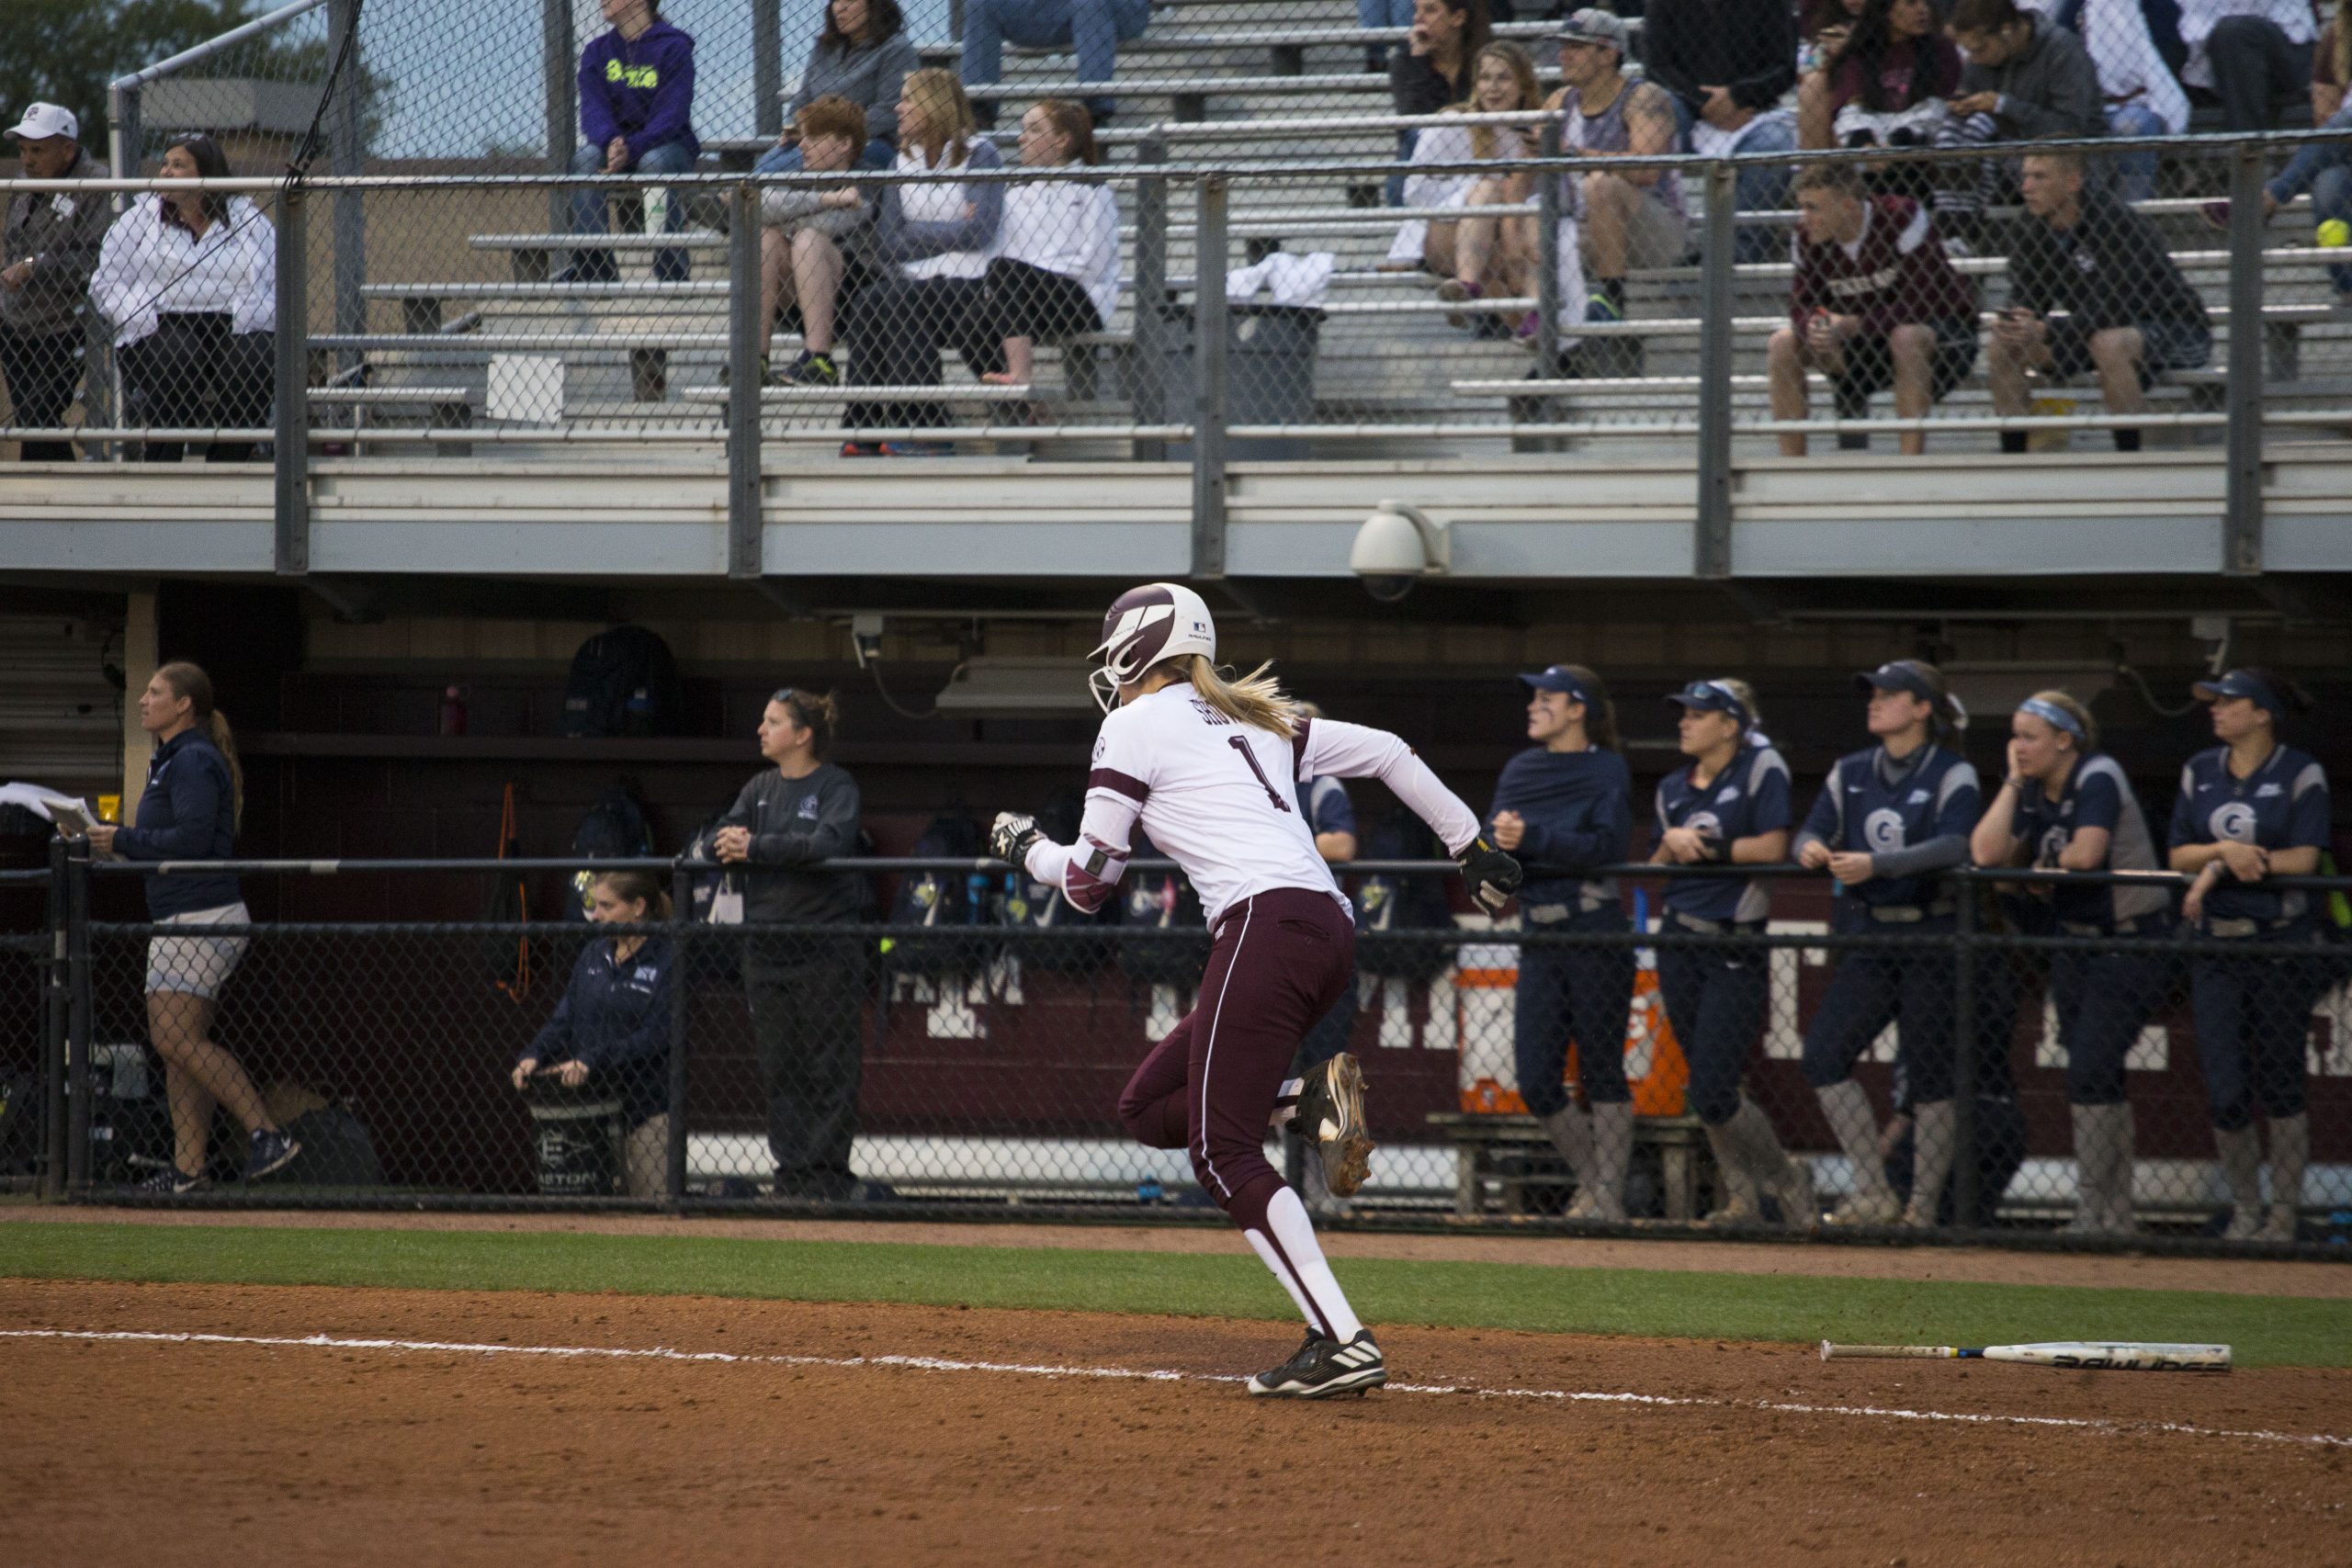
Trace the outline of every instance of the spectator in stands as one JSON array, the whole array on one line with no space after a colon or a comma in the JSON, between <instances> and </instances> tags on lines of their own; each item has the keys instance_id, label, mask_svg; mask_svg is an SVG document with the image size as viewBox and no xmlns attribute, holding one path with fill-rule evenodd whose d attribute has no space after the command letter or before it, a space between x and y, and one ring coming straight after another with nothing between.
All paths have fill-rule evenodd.
<instances>
[{"instance_id":1,"label":"spectator in stands","mask_svg":"<svg viewBox=\"0 0 2352 1568\"><path fill-rule=\"evenodd\" d=\"M1487 0L1412 0L1409 40L1390 50L1388 62L1393 107L1397 115L1419 116L1434 115L1474 96L1476 62L1493 37Z\"/></svg>"},{"instance_id":2,"label":"spectator in stands","mask_svg":"<svg viewBox=\"0 0 2352 1568\"><path fill-rule=\"evenodd\" d=\"M1737 874L1734 866L1784 862L1792 822L1788 764L1760 731L1754 693L1745 681L1696 680L1666 700L1679 708L1679 750L1691 761L1660 782L1655 802L1658 836L1653 863L1724 867L1721 875L1679 877L1668 882L1661 897L1661 931L1727 939L1722 946L1661 946L1657 954L1661 999L1690 1067L1690 1104L1702 1122L1723 1181L1724 1202L1703 1222L1714 1226L1761 1224L1760 1194L1771 1195L1782 1227L1810 1230L1819 1218L1808 1168L1787 1156L1769 1117L1740 1091L1747 1064L1768 1013L1770 950L1752 941L1766 930L1771 901L1770 882Z\"/></svg>"},{"instance_id":3,"label":"spectator in stands","mask_svg":"<svg viewBox=\"0 0 2352 1568\"><path fill-rule=\"evenodd\" d=\"M745 943L742 969L768 1109L768 1134L779 1197L841 1200L859 1191L850 1165L862 1068L862 991L867 954L855 937L754 934ZM746 926L827 926L853 921L860 911L856 874L822 869L820 863L854 852L860 828L861 795L852 775L824 759L839 721L836 699L787 687L778 690L765 706L759 728L760 752L774 766L750 780L721 820L712 844L718 860L749 867L744 912Z\"/></svg>"},{"instance_id":4,"label":"spectator in stands","mask_svg":"<svg viewBox=\"0 0 2352 1568\"><path fill-rule=\"evenodd\" d=\"M2037 13L2018 10L2017 0L1959 0L1950 22L1952 36L1969 60L1940 138L1948 146L2102 136L2107 121L2097 71L2078 38ZM2007 195L2014 175L2006 161L1989 158L1959 172L1938 196L1939 216L1950 234L1976 247L1978 220L1983 209Z\"/></svg>"},{"instance_id":5,"label":"spectator in stands","mask_svg":"<svg viewBox=\"0 0 2352 1568\"><path fill-rule=\"evenodd\" d=\"M2352 134L2346 134L2339 141L2305 142L2265 188L2261 206L2266 223L2296 197L2308 192L2312 198L2311 219L2319 246L2336 249L2352 243ZM2338 21L2323 35L2315 54L2312 95L2315 123L2324 130L2352 133L2352 106L2346 105L2344 82L2352 76L2352 29ZM2347 251L2346 260L2328 268L2339 307L2352 307L2352 251ZM2205 204L2202 212L2209 224L2225 233L2229 228L2230 204L2226 199Z\"/></svg>"},{"instance_id":6,"label":"spectator in stands","mask_svg":"<svg viewBox=\"0 0 2352 1568\"><path fill-rule=\"evenodd\" d=\"M2098 750L2098 726L2086 705L2064 691L2034 693L2013 714L2005 780L1971 835L1972 858L1979 867L2025 866L2078 873L2154 872L2159 868L2153 839L2140 802L2117 761ZM2064 1050L2078 1172L2078 1203L2069 1235L2126 1235L2136 1229L2131 1202L2134 1126L2125 1082L2126 1055L2170 990L2176 959L2120 945L2110 951L2052 953L2049 990ZM2052 888L2057 931L2064 935L2147 940L2171 934L2170 893L2159 885L2120 883Z\"/></svg>"},{"instance_id":7,"label":"spectator in stands","mask_svg":"<svg viewBox=\"0 0 2352 1568\"><path fill-rule=\"evenodd\" d=\"M1796 68L1801 86L1807 78L1826 73L1832 60L1843 49L1865 6L1866 0L1810 0L1801 9L1798 25L1800 37Z\"/></svg>"},{"instance_id":8,"label":"spectator in stands","mask_svg":"<svg viewBox=\"0 0 2352 1568\"><path fill-rule=\"evenodd\" d=\"M2078 35L2094 62L2100 86L2108 132L2118 137L2144 137L2183 133L2188 128L2189 106L2187 96L2158 48L2137 0L2023 0ZM2119 198L2130 204L2153 197L2159 153L2149 149L2111 154Z\"/></svg>"},{"instance_id":9,"label":"spectator in stands","mask_svg":"<svg viewBox=\"0 0 2352 1568\"><path fill-rule=\"evenodd\" d=\"M1664 87L1624 74L1628 33L1623 20L1605 9L1587 8L1574 12L1560 26L1560 62L1564 85L1545 106L1564 112L1563 148L1575 155L1631 158L1675 153L1680 150L1672 96ZM1678 173L1656 166L1620 174L1593 171L1569 180L1563 203L1578 221L1584 265L1591 282L1586 314L1588 321L1620 322L1626 316L1625 280L1630 268L1668 266L1681 259L1688 239L1688 215Z\"/></svg>"},{"instance_id":10,"label":"spectator in stands","mask_svg":"<svg viewBox=\"0 0 2352 1568\"><path fill-rule=\"evenodd\" d=\"M241 428L266 426L270 420L275 357L275 236L270 223L248 197L182 191L140 195L107 231L89 286L92 304L111 323L125 397L124 423L155 428ZM166 179L223 179L231 174L225 155L210 138L190 135L167 147L157 173ZM211 442L207 461L245 461L254 456L253 441ZM147 442L145 460L177 463L185 454L182 441Z\"/></svg>"},{"instance_id":11,"label":"spectator in stands","mask_svg":"<svg viewBox=\"0 0 2352 1568\"><path fill-rule=\"evenodd\" d=\"M137 700L139 724L155 743L133 828L92 825L89 835L95 852L141 863L182 862L182 872L145 877L146 908L157 931L149 940L144 990L149 1039L165 1066L166 1096L174 1136L173 1163L139 1184L145 1191L177 1195L207 1187L210 1130L216 1108L225 1109L248 1130L245 1179L260 1179L282 1168L300 1152L300 1144L280 1128L247 1071L211 1034L220 992L237 967L248 942L244 935L179 935L175 932L252 924L234 874L189 872L185 863L232 860L242 810L243 779L232 732L203 669L175 660L157 670ZM141 218L135 207L116 229Z\"/></svg>"},{"instance_id":12,"label":"spectator in stands","mask_svg":"<svg viewBox=\"0 0 2352 1568\"><path fill-rule=\"evenodd\" d=\"M510 1076L517 1090L527 1093L534 1078L550 1079L570 1089L594 1083L619 1095L624 1106L623 1177L628 1196L650 1197L663 1191L670 1119L668 1111L669 1046L673 994L678 983L668 937L655 931L591 940L582 948L559 1005L519 1058ZM672 905L659 877L642 871L612 871L596 875L590 884L588 919L599 924L640 924L671 919Z\"/></svg>"},{"instance_id":13,"label":"spectator in stands","mask_svg":"<svg viewBox=\"0 0 2352 1568\"><path fill-rule=\"evenodd\" d=\"M2191 758L2184 768L2168 833L2170 868L2194 877L2181 910L2186 924L2214 945L2189 959L2192 1013L2220 1163L2233 1205L2223 1238L2294 1241L2310 1145L2308 1077L2311 1013L2335 976L2334 963L2321 956L2320 900L2306 891L2250 886L2271 877L2314 874L2331 840L2330 786L2323 765L2309 754L2282 741L2282 727L2312 705L2301 686L2274 671L2239 668L2192 689L2212 706L2211 731L2219 745ZM2313 957L2242 956L2227 944L2246 941L2313 947ZM2253 1119L2257 1106L2268 1122L2271 1184L2267 1213L2260 1182L2261 1145Z\"/></svg>"},{"instance_id":14,"label":"spectator in stands","mask_svg":"<svg viewBox=\"0 0 2352 1568\"><path fill-rule=\"evenodd\" d=\"M1015 183L1006 188L1000 251L988 265L978 307L981 320L974 337L1000 344L1001 368L982 374L985 383L1027 386L1034 374L1035 344L1103 330L1116 308L1120 287L1119 216L1115 197L1107 186L1095 181L1056 180ZM1102 160L1087 109L1073 100L1047 99L1035 104L1023 118L1019 148L1023 166L1040 169L1097 166Z\"/></svg>"},{"instance_id":15,"label":"spectator in stands","mask_svg":"<svg viewBox=\"0 0 2352 1568\"><path fill-rule=\"evenodd\" d=\"M762 340L775 329L780 309L797 319L804 337L803 351L775 379L791 385L838 386L841 377L833 356L836 308L869 276L863 243L874 209L856 184L845 183L831 189L771 186L762 187ZM869 118L846 97L822 97L798 111L796 153L802 173L848 173L864 145Z\"/></svg>"},{"instance_id":16,"label":"spectator in stands","mask_svg":"<svg viewBox=\"0 0 2352 1568\"><path fill-rule=\"evenodd\" d=\"M1521 919L1531 932L1622 933L1630 929L1615 881L1599 871L1629 856L1632 813L1629 777L1607 688L1596 672L1581 665L1555 664L1519 679L1528 690L1526 734L1533 744L1507 761L1496 788L1488 827L1494 841L1529 868L1520 894ZM1577 1193L1566 1217L1622 1224L1627 1217L1625 1186L1633 1137L1633 1110L1624 1068L1624 1043L1635 976L1634 957L1628 948L1540 945L1521 948L1514 1013L1514 1055L1521 1095L1576 1177ZM1566 1055L1573 1043L1588 1110L1573 1102L1564 1081Z\"/></svg>"},{"instance_id":17,"label":"spectator in stands","mask_svg":"<svg viewBox=\"0 0 2352 1568\"><path fill-rule=\"evenodd\" d=\"M1643 54L1645 75L1672 94L1682 131L1692 152L1710 155L1786 153L1796 146L1796 127L1781 102L1796 82L1795 62L1799 45L1794 13L1787 0L1651 0L1644 15ZM1736 176L1735 205L1742 212L1781 209L1787 204L1791 167L1783 163L1741 168ZM1736 259L1744 262L1768 261L1777 248L1777 233L1760 225L1743 225L1736 232Z\"/></svg>"},{"instance_id":18,"label":"spectator in stands","mask_svg":"<svg viewBox=\"0 0 2352 1568\"><path fill-rule=\"evenodd\" d=\"M827 0L824 27L811 52L789 107L790 121L775 146L757 161L755 173L785 172L800 167L801 115L821 98L844 99L863 112L865 127L856 163L865 168L887 169L894 154L898 137L896 106L906 76L921 67L917 51L906 33L899 0Z\"/></svg>"},{"instance_id":19,"label":"spectator in stands","mask_svg":"<svg viewBox=\"0 0 2352 1568\"><path fill-rule=\"evenodd\" d=\"M8 202L0 233L0 380L5 378L12 409L8 422L27 427L62 427L81 378L85 338L84 300L114 210L107 196L71 192L19 192ZM24 177L36 180L96 179L107 172L80 148L76 118L60 106L36 102L6 134L17 144ZM24 461L72 461L74 454L70 441L28 440L19 448Z\"/></svg>"},{"instance_id":20,"label":"spectator in stands","mask_svg":"<svg viewBox=\"0 0 2352 1568\"><path fill-rule=\"evenodd\" d=\"M1853 164L1809 165L1794 180L1800 227L1792 245L1795 265L1789 325L1776 330L1769 343L1768 365L1774 419L1801 420L1808 416L1807 369L1818 369L1830 379L1839 419L1864 419L1871 393L1893 385L1897 416L1917 420L1968 375L1977 351L1974 289L1950 265L1928 210L1910 197L1870 194ZM1783 456L1805 456L1808 439L1802 433L1780 435ZM1901 451L1917 456L1926 449L1923 430L1901 433ZM1840 446L1867 446L1867 435L1841 436Z\"/></svg>"},{"instance_id":21,"label":"spectator in stands","mask_svg":"<svg viewBox=\"0 0 2352 1568\"><path fill-rule=\"evenodd\" d=\"M939 383L941 347L954 344L976 372L999 369L997 343L986 337L977 307L989 262L1000 244L1005 186L967 182L953 172L1001 170L1003 162L992 143L978 135L968 101L954 73L928 68L909 75L897 110L903 141L893 168L900 174L941 173L942 178L885 186L880 196L876 228L878 276L852 303L846 333L852 348L851 382L862 386L932 386ZM944 424L947 410L938 402L852 404L846 419L852 429ZM843 456L934 456L949 450L940 444L906 442L866 443L854 440L843 446Z\"/></svg>"},{"instance_id":22,"label":"spectator in stands","mask_svg":"<svg viewBox=\"0 0 2352 1568\"><path fill-rule=\"evenodd\" d=\"M1996 412L2021 415L2028 406L2025 375L2030 369L2069 378L2096 369L2109 412L2127 415L2145 409L2144 388L2154 371L2202 367L2211 355L2211 327L2202 300L2183 276L2151 221L2102 189L2086 187L2081 155L2054 151L2027 155L2022 180L2027 219L2018 225L2010 257L2010 302L1993 328L1988 353L1989 382ZM2120 426L2111 433L2118 451L2140 450L2141 431ZM2025 434L2006 431L2001 437L2004 451L2024 452Z\"/></svg>"},{"instance_id":23,"label":"spectator in stands","mask_svg":"<svg viewBox=\"0 0 2352 1568\"><path fill-rule=\"evenodd\" d=\"M612 27L583 49L577 79L583 144L574 154L570 168L574 175L691 173L701 149L691 122L695 79L694 38L660 17L658 0L602 0L603 17ZM572 231L578 235L607 232L606 191L584 186L572 196ZM611 282L619 276L610 250L577 250L559 282ZM687 276L685 252L666 250L656 256L655 276L671 282ZM673 232L684 225L684 202L668 202L664 226Z\"/></svg>"},{"instance_id":24,"label":"spectator in stands","mask_svg":"<svg viewBox=\"0 0 2352 1568\"><path fill-rule=\"evenodd\" d=\"M1142 38L1150 21L1150 0L968 0L964 25L961 80L968 87L993 86L1001 77L1001 46L1006 39L1025 48L1074 50L1080 84L1106 84L1114 78L1118 46ZM1108 126L1116 107L1114 99L1097 96L1085 101L1095 126ZM996 121L993 98L987 100L980 123L992 127Z\"/></svg>"},{"instance_id":25,"label":"spectator in stands","mask_svg":"<svg viewBox=\"0 0 2352 1568\"><path fill-rule=\"evenodd\" d=\"M1824 68L1800 84L1800 141L1805 148L1928 147L1935 145L1963 70L1959 50L1942 32L1929 0L1866 0L1859 17L1826 59ZM1915 164L1892 179L1883 171L1875 176L1881 188L1925 197L1932 182L1912 175L1920 168Z\"/></svg>"},{"instance_id":26,"label":"spectator in stands","mask_svg":"<svg viewBox=\"0 0 2352 1568\"><path fill-rule=\"evenodd\" d=\"M1521 171L1483 176L1474 174L1412 174L1405 179L1408 208L1460 209L1465 216L1453 220L1416 217L1402 227L1389 252L1388 265L1423 268L1446 279L1440 295L1453 301L1476 299L1490 291L1511 298L1532 291L1538 252L1534 220L1527 217L1470 217L1479 208L1526 202L1532 190L1532 176ZM1472 99L1453 108L1464 114L1538 111L1544 99L1532 60L1516 44L1491 43L1478 54ZM1440 164L1527 157L1536 149L1533 129L1482 124L1428 128L1416 141L1411 161L1419 164ZM1476 321L1482 335L1502 335L1508 329L1490 312L1454 315L1457 327Z\"/></svg>"},{"instance_id":27,"label":"spectator in stands","mask_svg":"<svg viewBox=\"0 0 2352 1568\"><path fill-rule=\"evenodd\" d=\"M2221 101L2225 130L2238 133L2267 129L2280 102L2299 98L2313 78L2317 11L2312 0L2181 0L2180 36L2189 53L2181 78L2191 85L2210 89Z\"/></svg>"}]
</instances>

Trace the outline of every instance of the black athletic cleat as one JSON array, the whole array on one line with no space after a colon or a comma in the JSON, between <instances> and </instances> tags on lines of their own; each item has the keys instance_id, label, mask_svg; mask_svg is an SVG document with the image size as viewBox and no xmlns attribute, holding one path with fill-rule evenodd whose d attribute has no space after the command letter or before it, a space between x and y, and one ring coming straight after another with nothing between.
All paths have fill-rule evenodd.
<instances>
[{"instance_id":1,"label":"black athletic cleat","mask_svg":"<svg viewBox=\"0 0 2352 1568\"><path fill-rule=\"evenodd\" d=\"M1335 1197L1351 1197L1360 1190L1368 1176L1368 1160L1374 1145L1367 1130L1363 1074L1355 1056L1343 1051L1305 1076L1296 1111L1287 1129L1311 1143L1322 1160L1328 1190Z\"/></svg>"},{"instance_id":2,"label":"black athletic cleat","mask_svg":"<svg viewBox=\"0 0 2352 1568\"><path fill-rule=\"evenodd\" d=\"M1360 1329L1353 1338L1342 1344L1310 1329L1299 1351L1282 1366L1251 1377L1247 1387L1252 1396L1316 1399L1361 1394L1386 1382L1385 1360L1368 1329Z\"/></svg>"}]
</instances>

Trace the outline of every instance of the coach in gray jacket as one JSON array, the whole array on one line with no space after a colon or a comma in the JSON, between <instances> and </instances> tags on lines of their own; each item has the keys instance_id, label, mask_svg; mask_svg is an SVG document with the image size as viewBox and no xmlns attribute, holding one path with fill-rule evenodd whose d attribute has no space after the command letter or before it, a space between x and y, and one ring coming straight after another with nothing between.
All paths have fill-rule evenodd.
<instances>
[{"instance_id":1,"label":"coach in gray jacket","mask_svg":"<svg viewBox=\"0 0 2352 1568\"><path fill-rule=\"evenodd\" d=\"M25 426L61 426L82 375L87 287L113 214L106 195L62 192L19 192L8 204L0 235L0 374L6 381L13 408L9 422ZM25 177L41 180L101 178L106 173L79 146L76 117L58 105L36 103L6 135L17 142ZM74 453L69 442L26 441L19 455L26 461L72 461Z\"/></svg>"}]
</instances>

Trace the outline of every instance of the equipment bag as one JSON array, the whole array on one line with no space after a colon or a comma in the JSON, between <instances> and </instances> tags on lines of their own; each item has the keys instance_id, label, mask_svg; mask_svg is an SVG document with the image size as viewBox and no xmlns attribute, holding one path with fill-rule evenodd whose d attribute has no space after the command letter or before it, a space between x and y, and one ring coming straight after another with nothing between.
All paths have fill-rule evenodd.
<instances>
[{"instance_id":1,"label":"equipment bag","mask_svg":"<svg viewBox=\"0 0 2352 1568\"><path fill-rule=\"evenodd\" d=\"M567 681L563 706L559 720L559 733L567 738L662 736L679 733L682 699L674 660L664 639L642 626L622 625L590 637L574 654Z\"/></svg>"}]
</instances>

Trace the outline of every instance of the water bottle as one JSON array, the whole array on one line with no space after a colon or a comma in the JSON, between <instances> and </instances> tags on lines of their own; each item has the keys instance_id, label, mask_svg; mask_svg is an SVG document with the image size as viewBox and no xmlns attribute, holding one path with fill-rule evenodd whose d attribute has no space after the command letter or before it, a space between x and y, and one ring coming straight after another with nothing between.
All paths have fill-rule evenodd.
<instances>
[{"instance_id":1,"label":"water bottle","mask_svg":"<svg viewBox=\"0 0 2352 1568\"><path fill-rule=\"evenodd\" d=\"M1156 1178L1146 1178L1136 1187L1136 1200L1139 1204L1150 1205L1161 1202L1164 1197L1164 1191L1161 1182Z\"/></svg>"},{"instance_id":2,"label":"water bottle","mask_svg":"<svg viewBox=\"0 0 2352 1568\"><path fill-rule=\"evenodd\" d=\"M649 234L660 234L668 229L669 192L666 187L654 186L647 188L643 197L643 207L645 232Z\"/></svg>"}]
</instances>

